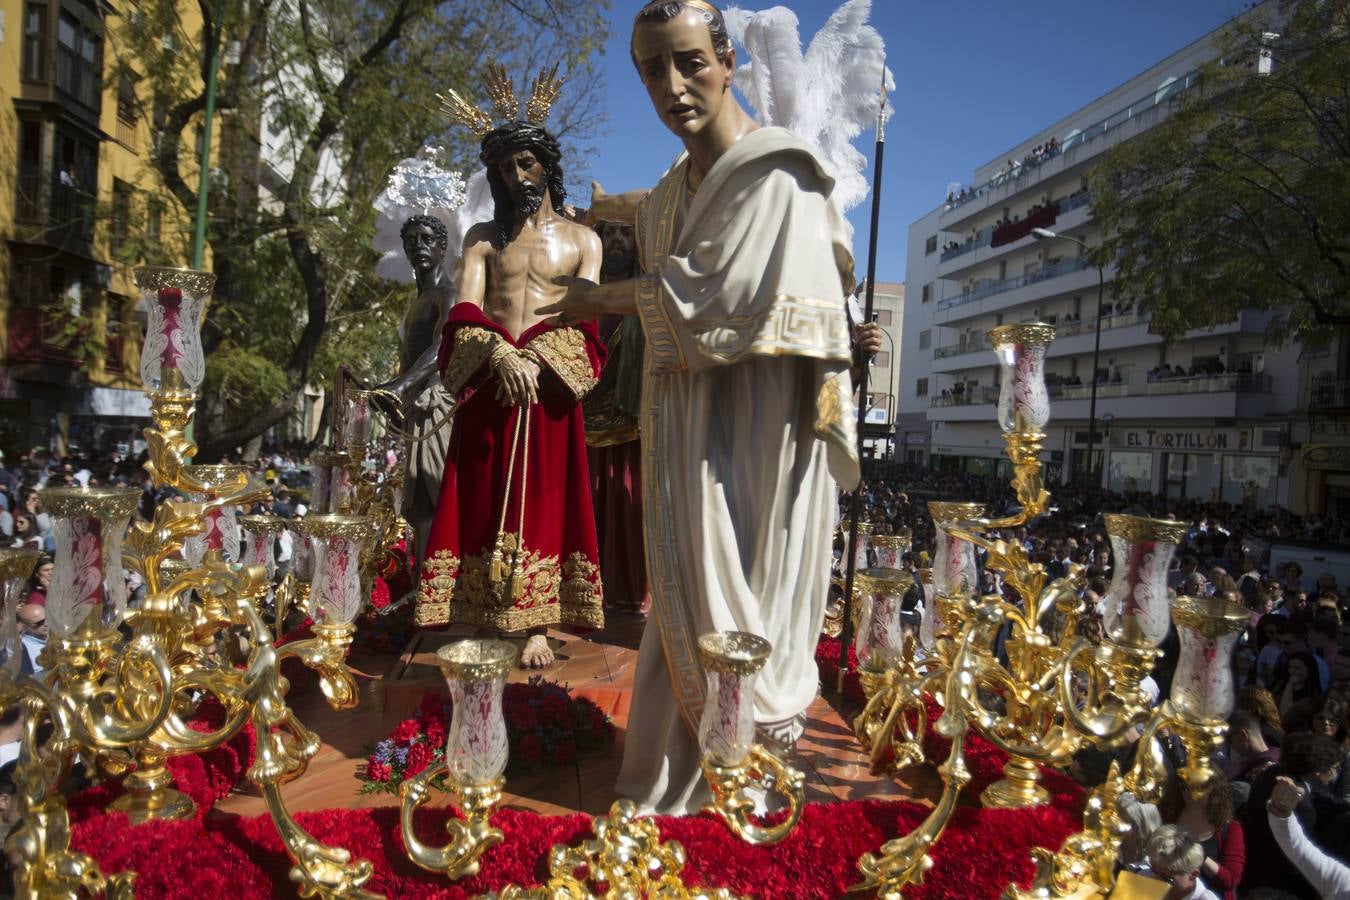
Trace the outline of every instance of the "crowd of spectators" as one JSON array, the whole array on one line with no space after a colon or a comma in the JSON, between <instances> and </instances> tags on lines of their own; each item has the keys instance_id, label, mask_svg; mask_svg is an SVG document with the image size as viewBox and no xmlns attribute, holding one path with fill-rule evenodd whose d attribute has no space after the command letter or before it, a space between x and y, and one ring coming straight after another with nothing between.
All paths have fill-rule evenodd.
<instances>
[{"instance_id":1,"label":"crowd of spectators","mask_svg":"<svg viewBox=\"0 0 1350 900\"><path fill-rule=\"evenodd\" d=\"M1010 158L998 171L990 181L990 185L998 185L1010 178L1015 178L1025 169L1037 166L1057 156L1061 150L1060 142L1053 137L1048 141L1038 145L1028 152L1019 160ZM947 197L948 205L958 205L982 193L983 189L962 187L959 191L949 191Z\"/></svg>"},{"instance_id":2,"label":"crowd of spectators","mask_svg":"<svg viewBox=\"0 0 1350 900\"><path fill-rule=\"evenodd\" d=\"M1295 539L1325 543L1328 552L1350 552L1350 523L1322 516L1297 516L1285 510L1055 486L1053 512L1002 536L1019 542L1055 578L1067 574L1072 563L1086 567L1078 634L1098 642L1103 635L1101 615L1115 564L1100 513L1121 512L1190 523L1167 580L1170 593L1218 597L1247 606L1251 618L1231 661L1239 692L1225 747L1212 761L1220 774L1195 793L1176 774L1186 760L1184 745L1170 734L1162 737L1168 776L1159 804L1146 804L1127 794L1120 809L1133 831L1122 849L1121 866L1168 882L1167 898L1221 898L1225 900L1350 897L1350 623L1350 589L1328 571L1305 571L1296 563L1270 568L1264 549L1274 540ZM906 567L928 565L935 534L927 500L979 501L995 516L1017 508L1008 483L987 477L943 473L912 466L895 466L864 484L861 515L880 534L909 529L913 539ZM1089 749L1076 756L1068 772L1086 787L1101 783L1113 761L1128 769L1136 747L1128 745L1110 750ZM1162 655L1145 687L1155 699L1168 697L1181 645L1174 628L1161 647ZM1018 602L980 557L981 590ZM1051 613L1050 631L1062 626Z\"/></svg>"}]
</instances>

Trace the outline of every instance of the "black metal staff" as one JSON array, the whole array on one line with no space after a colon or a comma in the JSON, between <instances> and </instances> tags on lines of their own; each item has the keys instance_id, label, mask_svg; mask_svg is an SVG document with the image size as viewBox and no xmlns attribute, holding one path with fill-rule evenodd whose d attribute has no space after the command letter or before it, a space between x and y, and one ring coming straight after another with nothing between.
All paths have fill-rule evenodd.
<instances>
[{"instance_id":1,"label":"black metal staff","mask_svg":"<svg viewBox=\"0 0 1350 900\"><path fill-rule=\"evenodd\" d=\"M867 272L865 286L864 324L872 320L884 153L886 104L886 68L883 60L876 132L874 164L875 171L873 186ZM852 611L857 535L862 495L865 484L861 479L851 498L850 529L847 544L842 626L839 656L839 672L836 689L842 693L848 662L848 649L853 639L853 620ZM864 429L866 417L870 360L864 359L861 368L858 387L859 396L857 430L859 460L861 465L863 454Z\"/></svg>"}]
</instances>

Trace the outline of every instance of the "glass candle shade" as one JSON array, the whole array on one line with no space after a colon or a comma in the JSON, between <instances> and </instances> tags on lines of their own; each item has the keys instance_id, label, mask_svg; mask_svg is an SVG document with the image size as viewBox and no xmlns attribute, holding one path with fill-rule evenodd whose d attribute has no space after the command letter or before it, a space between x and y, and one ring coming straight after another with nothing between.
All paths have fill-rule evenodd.
<instances>
[{"instance_id":1,"label":"glass candle shade","mask_svg":"<svg viewBox=\"0 0 1350 900\"><path fill-rule=\"evenodd\" d=\"M0 650L4 656L3 666L12 676L17 674L22 662L22 653L16 613L18 605L27 599L27 582L33 573L39 560L44 554L38 548L0 548Z\"/></svg>"},{"instance_id":2,"label":"glass candle shade","mask_svg":"<svg viewBox=\"0 0 1350 900\"><path fill-rule=\"evenodd\" d=\"M514 647L508 643L495 640L469 639L440 647L437 652L438 664L448 684L453 704L451 719L447 733L445 758L451 781L459 787L480 787L489 785L503 774L509 759L508 734L504 718L502 698L505 681L516 655Z\"/></svg>"},{"instance_id":3,"label":"glass candle shade","mask_svg":"<svg viewBox=\"0 0 1350 900\"><path fill-rule=\"evenodd\" d=\"M372 437L374 422L370 391L349 388L345 391L342 443L343 448L354 455L361 456L369 445Z\"/></svg>"},{"instance_id":4,"label":"glass candle shade","mask_svg":"<svg viewBox=\"0 0 1350 900\"><path fill-rule=\"evenodd\" d=\"M936 594L933 578L933 571L930 567L917 570L918 578L922 593L923 609L919 632L919 645L930 652L934 647L937 633L942 625L936 601Z\"/></svg>"},{"instance_id":5,"label":"glass candle shade","mask_svg":"<svg viewBox=\"0 0 1350 900\"><path fill-rule=\"evenodd\" d=\"M312 482L309 508L311 512L327 512L329 499L329 484L331 473L331 467L326 460L327 454L315 454L312 458Z\"/></svg>"},{"instance_id":6,"label":"glass candle shade","mask_svg":"<svg viewBox=\"0 0 1350 900\"><path fill-rule=\"evenodd\" d=\"M1172 604L1172 618L1177 627L1180 640L1180 652L1172 683L1170 699L1177 712L1189 722L1223 722L1232 711L1236 700L1231 659L1238 638L1249 624L1250 611L1242 605L1215 598L1180 596ZM1308 675L1314 679L1318 676L1315 670Z\"/></svg>"},{"instance_id":7,"label":"glass candle shade","mask_svg":"<svg viewBox=\"0 0 1350 900\"><path fill-rule=\"evenodd\" d=\"M204 378L205 359L200 334L205 309L215 282L215 274L199 270L156 267L140 267L135 270L135 279L148 314L146 335L142 346L140 376L146 391L177 389L195 393Z\"/></svg>"},{"instance_id":8,"label":"glass candle shade","mask_svg":"<svg viewBox=\"0 0 1350 900\"><path fill-rule=\"evenodd\" d=\"M311 548L314 555L314 568L311 587L311 604L318 612L317 621L326 625L344 626L352 623L360 610L364 598L361 573L361 555L365 545L374 536L374 523L370 518L335 514L311 514L299 521L299 529L311 539Z\"/></svg>"},{"instance_id":9,"label":"glass candle shade","mask_svg":"<svg viewBox=\"0 0 1350 900\"><path fill-rule=\"evenodd\" d=\"M284 527L284 521L279 516L265 515L240 516L238 522L242 530L244 550L242 561L244 565L255 565L262 566L266 572L269 581L275 576L277 567L275 553L276 540Z\"/></svg>"},{"instance_id":10,"label":"glass candle shade","mask_svg":"<svg viewBox=\"0 0 1350 900\"><path fill-rule=\"evenodd\" d=\"M348 506L352 489L352 479L349 466L352 456L344 451L315 454L314 459L317 470L315 491L311 505L311 511L326 513L341 513Z\"/></svg>"},{"instance_id":11,"label":"glass candle shade","mask_svg":"<svg viewBox=\"0 0 1350 900\"><path fill-rule=\"evenodd\" d=\"M914 581L907 573L895 568L873 568L857 573L856 582L862 599L859 624L855 637L854 646L860 665L872 671L882 672L901 660L903 653L903 634L901 616L903 597Z\"/></svg>"},{"instance_id":12,"label":"glass candle shade","mask_svg":"<svg viewBox=\"0 0 1350 900\"><path fill-rule=\"evenodd\" d=\"M956 598L973 598L978 588L978 572L974 548L972 544L952 535L949 530L955 528L959 523L980 517L985 512L981 504L951 502L929 501L929 510L934 522L936 533L933 560L933 580L935 595Z\"/></svg>"},{"instance_id":13,"label":"glass candle shade","mask_svg":"<svg viewBox=\"0 0 1350 900\"><path fill-rule=\"evenodd\" d=\"M295 528L291 530L294 536L293 545L293 570L300 581L308 583L313 580L315 556L312 539L299 528L299 522Z\"/></svg>"},{"instance_id":14,"label":"glass candle shade","mask_svg":"<svg viewBox=\"0 0 1350 900\"><path fill-rule=\"evenodd\" d=\"M1156 648L1166 637L1170 622L1167 578L1172 559L1187 529L1186 523L1117 514L1106 514L1104 520L1113 555L1112 580L1104 599L1103 625L1106 638L1114 643L1137 648Z\"/></svg>"},{"instance_id":15,"label":"glass candle shade","mask_svg":"<svg viewBox=\"0 0 1350 900\"><path fill-rule=\"evenodd\" d=\"M707 693L699 729L699 746L703 759L721 767L736 767L745 763L754 745L754 686L759 673L767 661L772 648L765 638L744 632L729 631L704 634L698 639L698 651L707 676Z\"/></svg>"},{"instance_id":16,"label":"glass candle shade","mask_svg":"<svg viewBox=\"0 0 1350 900\"><path fill-rule=\"evenodd\" d=\"M911 549L911 534L909 529L901 529L898 533L891 535L873 535L870 542L876 567L886 569L901 569L903 555Z\"/></svg>"},{"instance_id":17,"label":"glass candle shade","mask_svg":"<svg viewBox=\"0 0 1350 900\"><path fill-rule=\"evenodd\" d=\"M68 640L79 633L88 636L117 629L125 615L127 596L121 551L129 520L141 500L140 488L50 488L39 491L40 501L51 519L56 546L53 575L46 602L47 621L52 637Z\"/></svg>"},{"instance_id":18,"label":"glass candle shade","mask_svg":"<svg viewBox=\"0 0 1350 900\"><path fill-rule=\"evenodd\" d=\"M239 561L240 537L237 506L229 505L207 511L203 516L203 528L198 534L184 539L183 555L192 565L201 565L208 551L219 551L225 562L234 563ZM185 474L205 487L206 491L195 491L188 493L192 501L202 503L236 494L246 486L250 468L244 465L189 465L184 468Z\"/></svg>"},{"instance_id":19,"label":"glass candle shade","mask_svg":"<svg viewBox=\"0 0 1350 900\"><path fill-rule=\"evenodd\" d=\"M1001 378L998 406L998 422L1003 433L1042 433L1050 418L1050 399L1045 383L1045 352L1055 336L1055 326L1041 323L998 325L989 331L988 336L999 362Z\"/></svg>"},{"instance_id":20,"label":"glass candle shade","mask_svg":"<svg viewBox=\"0 0 1350 900\"><path fill-rule=\"evenodd\" d=\"M869 566L869 552L872 536L872 524L861 521L857 523L857 538L854 550L854 567L855 571L861 570ZM846 522L841 525L842 533L845 538L845 552L847 552L847 541L849 534L848 524Z\"/></svg>"}]
</instances>

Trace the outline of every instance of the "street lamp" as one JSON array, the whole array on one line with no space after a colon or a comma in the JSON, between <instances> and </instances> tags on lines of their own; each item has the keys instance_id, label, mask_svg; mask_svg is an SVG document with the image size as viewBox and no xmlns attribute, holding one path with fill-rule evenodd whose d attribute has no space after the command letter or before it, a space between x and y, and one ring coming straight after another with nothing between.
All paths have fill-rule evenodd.
<instances>
[{"instance_id":1,"label":"street lamp","mask_svg":"<svg viewBox=\"0 0 1350 900\"><path fill-rule=\"evenodd\" d=\"M1104 267L1098 263L1099 284L1092 363L1087 461L1096 481L1096 487L1100 488L1101 479L1094 460L1097 421L1096 410L1101 330L1104 295ZM1043 228L1033 228L1031 234L1039 240L1044 240L1057 238L1075 243L1086 252L1091 249L1083 240Z\"/></svg>"}]
</instances>

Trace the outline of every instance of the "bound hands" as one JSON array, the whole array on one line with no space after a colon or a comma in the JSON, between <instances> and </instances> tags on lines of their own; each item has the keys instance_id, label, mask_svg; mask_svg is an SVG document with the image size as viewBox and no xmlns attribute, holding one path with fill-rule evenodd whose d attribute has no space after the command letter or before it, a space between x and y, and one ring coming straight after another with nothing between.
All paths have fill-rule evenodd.
<instances>
[{"instance_id":1,"label":"bound hands","mask_svg":"<svg viewBox=\"0 0 1350 900\"><path fill-rule=\"evenodd\" d=\"M493 369L498 379L497 399L505 406L530 405L538 403L538 381L541 370L539 365L517 351L493 359Z\"/></svg>"}]
</instances>

